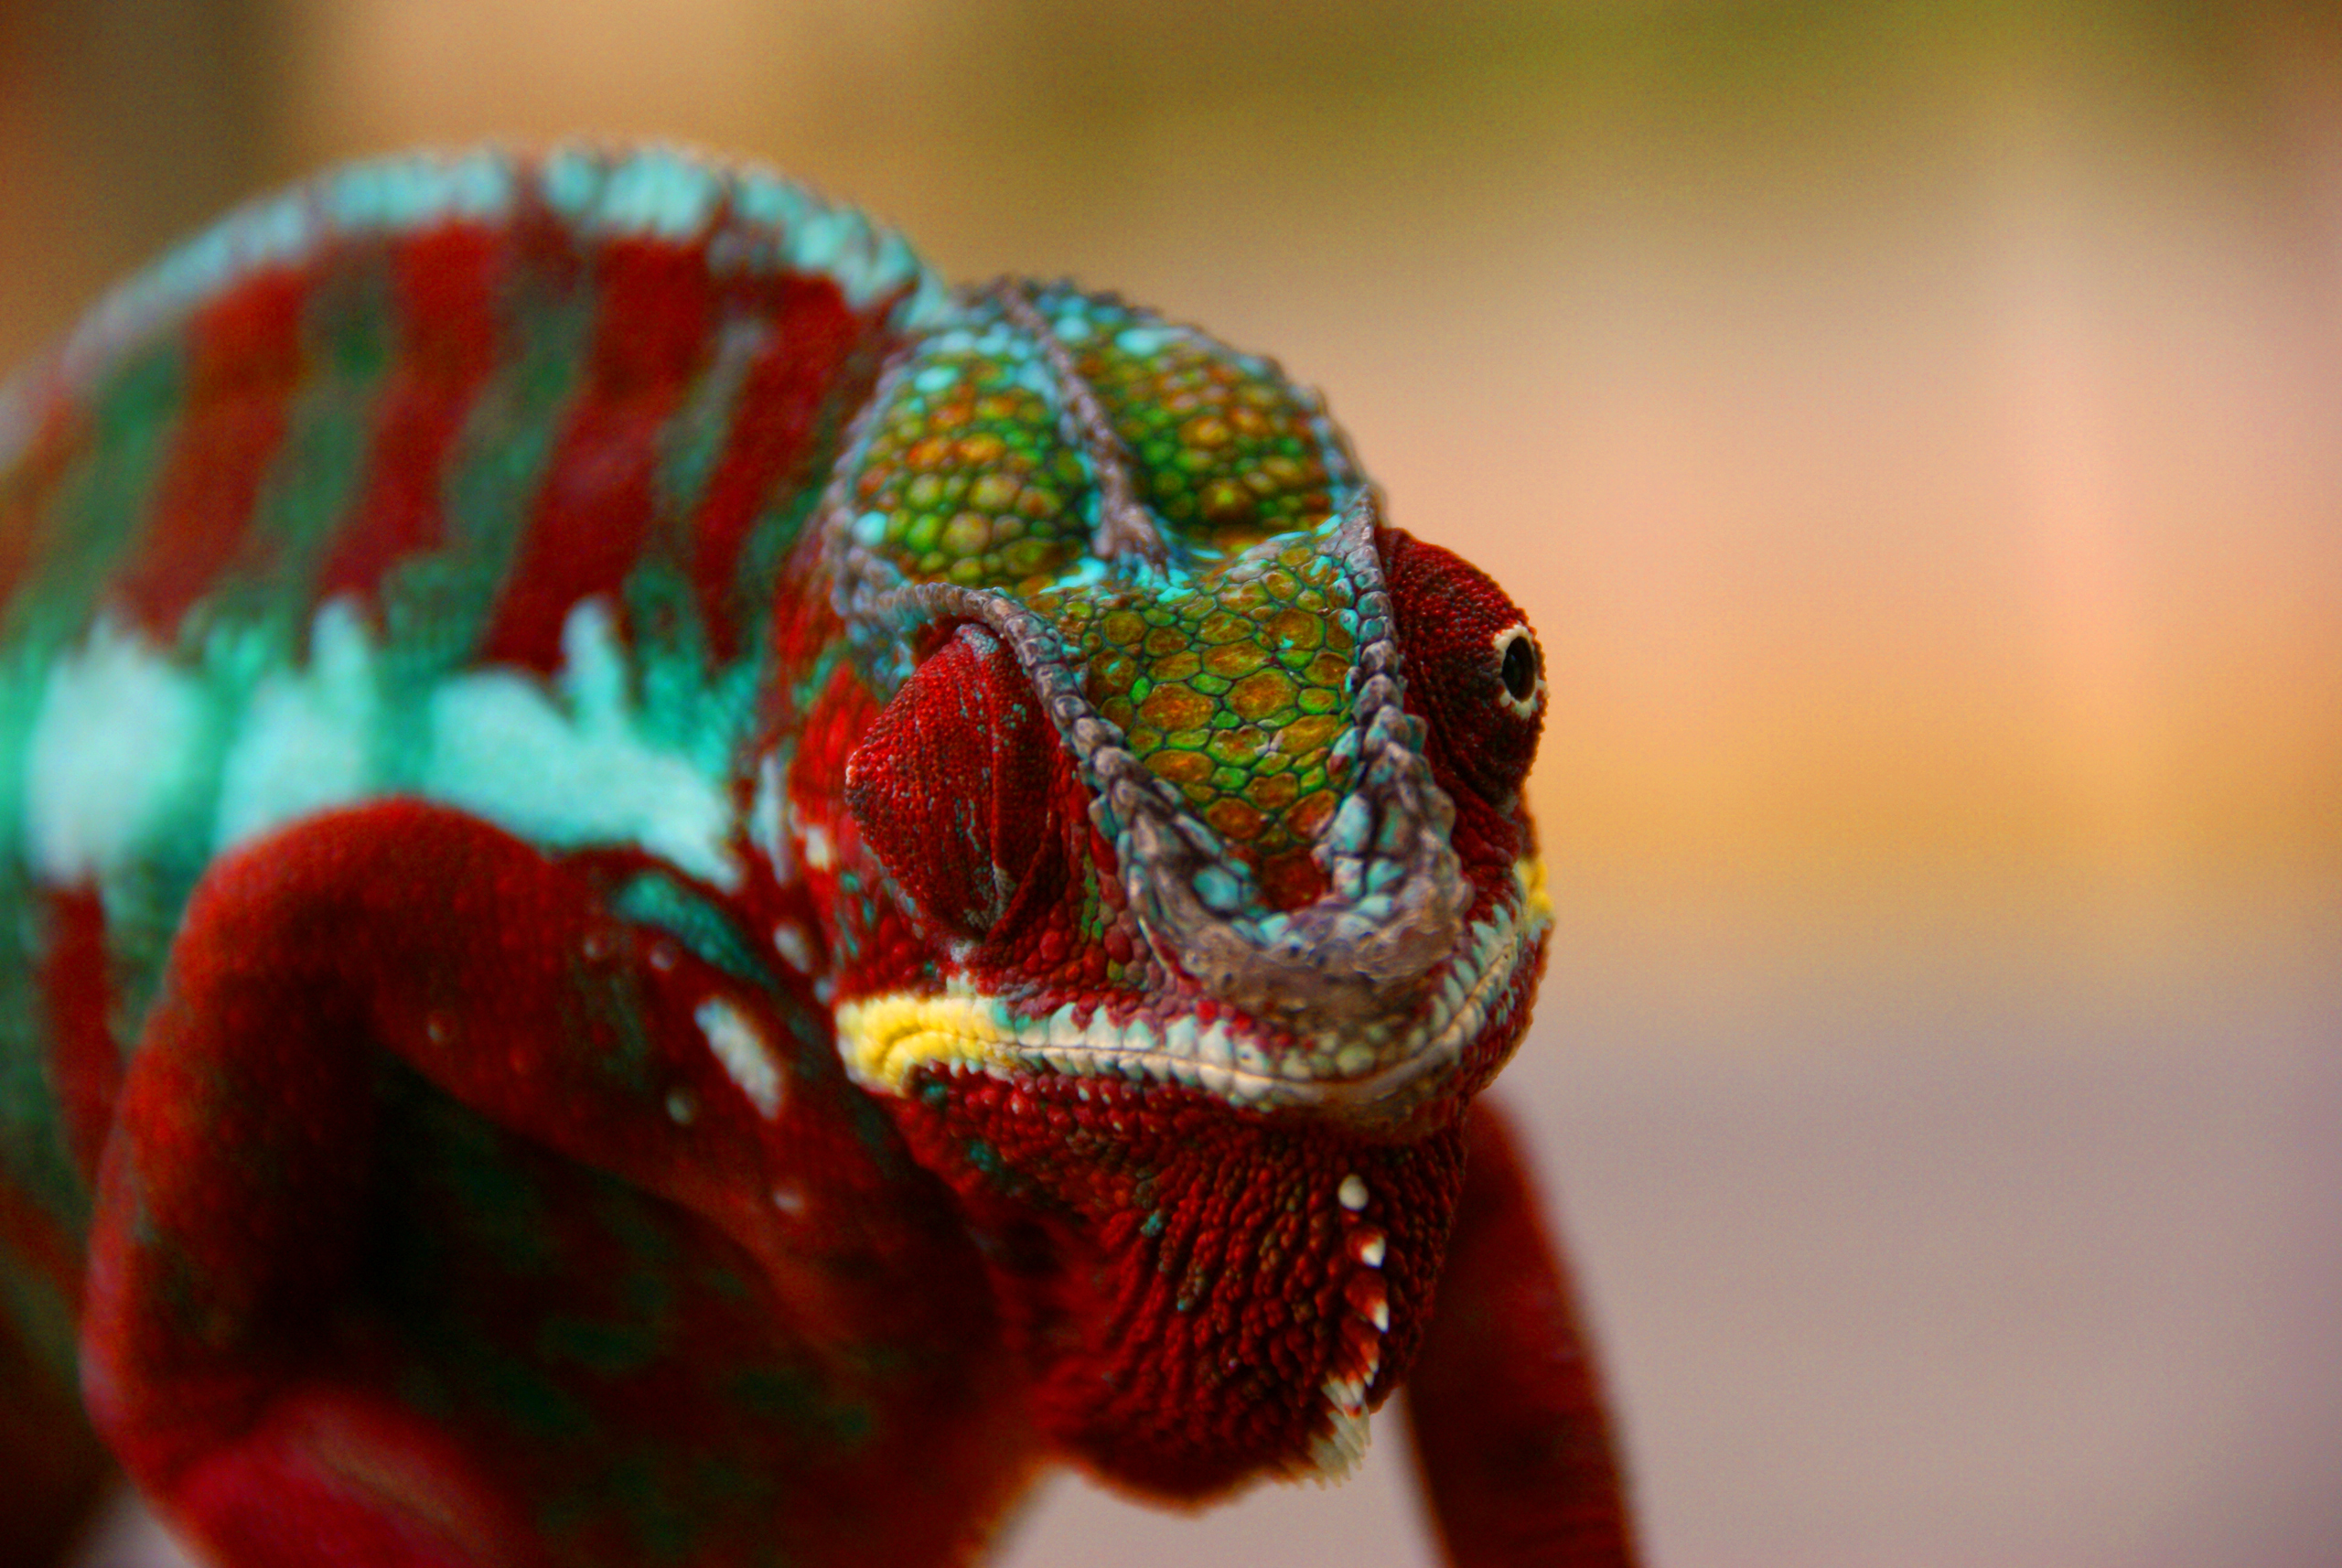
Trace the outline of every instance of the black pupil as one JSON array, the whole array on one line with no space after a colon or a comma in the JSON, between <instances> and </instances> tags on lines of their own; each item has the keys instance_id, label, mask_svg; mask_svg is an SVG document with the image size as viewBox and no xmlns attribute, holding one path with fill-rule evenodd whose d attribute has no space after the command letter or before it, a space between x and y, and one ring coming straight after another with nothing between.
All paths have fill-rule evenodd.
<instances>
[{"instance_id":1,"label":"black pupil","mask_svg":"<svg viewBox=\"0 0 2342 1568\"><path fill-rule=\"evenodd\" d=\"M1502 659L1501 676L1508 691L1515 702L1527 702L1533 693L1536 675L1535 660L1530 639L1525 634L1512 638Z\"/></svg>"}]
</instances>

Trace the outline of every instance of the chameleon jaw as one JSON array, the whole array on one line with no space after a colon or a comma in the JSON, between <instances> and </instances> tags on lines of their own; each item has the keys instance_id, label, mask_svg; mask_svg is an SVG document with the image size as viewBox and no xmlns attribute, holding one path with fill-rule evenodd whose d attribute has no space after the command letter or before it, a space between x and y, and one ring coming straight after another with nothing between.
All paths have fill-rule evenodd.
<instances>
[{"instance_id":1,"label":"chameleon jaw","mask_svg":"<svg viewBox=\"0 0 2342 1568\"><path fill-rule=\"evenodd\" d=\"M956 978L942 994L898 992L846 1001L835 1009L840 1051L850 1076L867 1089L899 1096L915 1070L981 1071L1001 1077L1040 1072L1198 1089L1235 1105L1263 1111L1303 1108L1365 1113L1390 1106L1455 1065L1484 1030L1525 966L1533 962L1552 915L1540 864L1531 857L1515 864L1512 890L1473 923L1429 1001L1411 1021L1378 1019L1307 1036L1302 1048L1268 1049L1247 1027L1224 1016L1204 1025L1189 1011L1164 1021L1136 1015L1117 1024L1103 1008L1085 1010L1069 1002L1047 1015L1024 1015Z\"/></svg>"}]
</instances>

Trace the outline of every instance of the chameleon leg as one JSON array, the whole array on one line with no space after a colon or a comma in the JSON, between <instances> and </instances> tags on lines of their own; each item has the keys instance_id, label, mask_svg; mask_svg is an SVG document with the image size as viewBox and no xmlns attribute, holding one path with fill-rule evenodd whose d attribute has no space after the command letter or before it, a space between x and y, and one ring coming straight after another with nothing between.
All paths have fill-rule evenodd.
<instances>
[{"instance_id":1,"label":"chameleon leg","mask_svg":"<svg viewBox=\"0 0 2342 1568\"><path fill-rule=\"evenodd\" d=\"M1543 1568L1622 1568L1638 1561L1613 1439L1565 1268L1539 1219L1532 1190L1507 1122L1484 1098L1468 1113L1468 1165L1431 1325L1405 1388L1419 1467L1450 1558L1460 1568L1539 1563Z\"/></svg>"},{"instance_id":2,"label":"chameleon leg","mask_svg":"<svg viewBox=\"0 0 2342 1568\"><path fill-rule=\"evenodd\" d=\"M313 877L240 874L265 868L252 860L199 889L175 947L170 975L142 1036L101 1171L82 1326L85 1400L115 1454L167 1520L230 1568L286 1568L324 1562L394 1568L467 1568L541 1563L521 1521L460 1435L437 1428L399 1398L396 1325L361 1308L367 1274L381 1246L378 1134L392 1067L370 1042L370 1014L341 949L352 933Z\"/></svg>"},{"instance_id":3,"label":"chameleon leg","mask_svg":"<svg viewBox=\"0 0 2342 1568\"><path fill-rule=\"evenodd\" d=\"M1027 1462L966 1371L989 1333L980 1308L930 1312L974 1337L941 1340L905 1316L976 1275L978 1261L925 1247L916 1204L880 1204L850 1235L894 1234L925 1293L829 1262L823 1219L849 1204L863 1141L824 1110L824 1079L848 1094L825 1034L799 1057L768 994L613 914L600 875L455 811L394 801L299 823L216 865L191 901L125 1085L101 1176L83 1330L86 1396L102 1432L162 1511L228 1568L509 1568L954 1561L1020 1482ZM728 1064L710 1048L710 1018L733 1049Z\"/></svg>"}]
</instances>

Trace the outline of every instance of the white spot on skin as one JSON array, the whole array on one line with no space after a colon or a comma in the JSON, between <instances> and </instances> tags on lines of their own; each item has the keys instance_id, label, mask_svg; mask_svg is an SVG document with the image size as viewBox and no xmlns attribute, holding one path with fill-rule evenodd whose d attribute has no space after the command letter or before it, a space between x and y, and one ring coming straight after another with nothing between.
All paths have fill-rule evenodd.
<instances>
[{"instance_id":1,"label":"white spot on skin","mask_svg":"<svg viewBox=\"0 0 2342 1568\"><path fill-rule=\"evenodd\" d=\"M457 677L433 694L430 707L431 757L421 780L423 793L478 814L537 843L556 846L614 841L632 843L726 891L737 890L742 874L728 847L733 817L722 782L704 777L684 756L645 739L634 722L625 662L606 602L594 598L574 607L562 633L564 664L551 688L528 672L496 669Z\"/></svg>"},{"instance_id":2,"label":"white spot on skin","mask_svg":"<svg viewBox=\"0 0 2342 1568\"><path fill-rule=\"evenodd\" d=\"M825 829L818 823L800 828L800 838L803 861L808 867L816 872L825 873L834 868L836 860L833 843Z\"/></svg>"},{"instance_id":3,"label":"white spot on skin","mask_svg":"<svg viewBox=\"0 0 2342 1568\"><path fill-rule=\"evenodd\" d=\"M772 936L775 950L792 969L801 974L810 974L815 967L814 956L810 940L804 929L795 922L781 922L775 927Z\"/></svg>"},{"instance_id":4,"label":"white spot on skin","mask_svg":"<svg viewBox=\"0 0 2342 1568\"><path fill-rule=\"evenodd\" d=\"M26 751L25 849L35 870L46 880L69 884L104 876L137 855L191 785L209 716L199 687L139 635L101 621L81 650L53 662Z\"/></svg>"},{"instance_id":5,"label":"white spot on skin","mask_svg":"<svg viewBox=\"0 0 2342 1568\"><path fill-rule=\"evenodd\" d=\"M775 1187L771 1194L773 1204L781 1213L792 1219L801 1217L808 1206L803 1191L792 1186Z\"/></svg>"},{"instance_id":6,"label":"white spot on skin","mask_svg":"<svg viewBox=\"0 0 2342 1568\"><path fill-rule=\"evenodd\" d=\"M1343 1208L1352 1212L1363 1211L1369 1200L1369 1190L1362 1178L1354 1173L1345 1175L1338 1191L1338 1198Z\"/></svg>"},{"instance_id":7,"label":"white spot on skin","mask_svg":"<svg viewBox=\"0 0 2342 1568\"><path fill-rule=\"evenodd\" d=\"M785 826L784 767L778 750L759 758L747 830L750 843L766 859L776 883L785 887L796 881L796 870Z\"/></svg>"},{"instance_id":8,"label":"white spot on skin","mask_svg":"<svg viewBox=\"0 0 2342 1568\"><path fill-rule=\"evenodd\" d=\"M785 1084L782 1065L775 1058L760 1029L751 1018L723 998L709 998L695 1010L694 1018L713 1051L735 1083L767 1121L776 1120L780 1113Z\"/></svg>"},{"instance_id":9,"label":"white spot on skin","mask_svg":"<svg viewBox=\"0 0 2342 1568\"><path fill-rule=\"evenodd\" d=\"M697 1108L695 1100L687 1090L678 1088L669 1092L665 1101L666 1109L671 1120L680 1125L688 1125L695 1119Z\"/></svg>"},{"instance_id":10,"label":"white spot on skin","mask_svg":"<svg viewBox=\"0 0 2342 1568\"><path fill-rule=\"evenodd\" d=\"M308 664L268 672L256 682L224 760L213 843L222 851L312 812L362 798L375 783L371 759L381 709L374 653L367 628L350 600L338 598L319 610L312 628Z\"/></svg>"}]
</instances>

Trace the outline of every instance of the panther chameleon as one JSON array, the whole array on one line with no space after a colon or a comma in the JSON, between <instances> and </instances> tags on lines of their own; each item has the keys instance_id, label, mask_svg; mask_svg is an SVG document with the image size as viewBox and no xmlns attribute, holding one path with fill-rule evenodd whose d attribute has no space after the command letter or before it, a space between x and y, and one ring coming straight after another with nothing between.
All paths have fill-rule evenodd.
<instances>
[{"instance_id":1,"label":"panther chameleon","mask_svg":"<svg viewBox=\"0 0 2342 1568\"><path fill-rule=\"evenodd\" d=\"M231 217L123 287L0 405L0 1553L46 1562L116 1464L179 1533L222 1568L919 1564L973 1561L1050 1464L1175 1505L1219 1498L1257 1478L1339 1475L1399 1385L1438 1533L1455 1563L1626 1564L1635 1551L1607 1421L1564 1271L1505 1122L1477 1098L1521 1039L1552 919L1521 791L1547 703L1542 653L1520 610L1479 571L1396 528L1318 399L1271 363L1111 295L1023 280L948 288L893 235L776 176L664 150L407 156L349 168Z\"/></svg>"}]
</instances>

